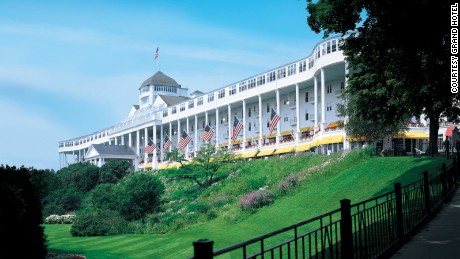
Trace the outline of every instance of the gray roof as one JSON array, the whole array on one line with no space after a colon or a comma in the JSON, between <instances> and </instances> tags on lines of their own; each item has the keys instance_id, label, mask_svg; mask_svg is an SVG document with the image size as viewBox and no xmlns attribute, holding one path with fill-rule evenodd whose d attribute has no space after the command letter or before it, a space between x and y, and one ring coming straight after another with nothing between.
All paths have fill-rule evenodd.
<instances>
[{"instance_id":1,"label":"gray roof","mask_svg":"<svg viewBox=\"0 0 460 259\"><path fill-rule=\"evenodd\" d=\"M187 97L177 96L159 95L165 102L166 103L168 107L174 105L181 103L190 99L190 98Z\"/></svg>"},{"instance_id":2,"label":"gray roof","mask_svg":"<svg viewBox=\"0 0 460 259\"><path fill-rule=\"evenodd\" d=\"M123 145L114 145L96 144L92 144L93 148L100 154L98 155L121 155L132 156L136 156L136 154L131 147Z\"/></svg>"},{"instance_id":3,"label":"gray roof","mask_svg":"<svg viewBox=\"0 0 460 259\"><path fill-rule=\"evenodd\" d=\"M181 87L175 80L161 72L162 71L158 71L152 76L145 80L140 87L141 88L145 86L151 85L166 86L171 86L180 88Z\"/></svg>"}]
</instances>

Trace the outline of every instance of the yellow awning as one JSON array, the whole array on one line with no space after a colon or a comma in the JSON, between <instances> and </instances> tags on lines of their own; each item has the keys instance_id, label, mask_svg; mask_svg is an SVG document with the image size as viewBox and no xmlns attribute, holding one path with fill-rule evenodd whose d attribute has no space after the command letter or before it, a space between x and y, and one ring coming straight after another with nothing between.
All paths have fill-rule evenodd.
<instances>
[{"instance_id":1,"label":"yellow awning","mask_svg":"<svg viewBox=\"0 0 460 259\"><path fill-rule=\"evenodd\" d=\"M224 142L226 143L219 144L219 147L228 146L228 142Z\"/></svg>"},{"instance_id":2,"label":"yellow awning","mask_svg":"<svg viewBox=\"0 0 460 259\"><path fill-rule=\"evenodd\" d=\"M247 137L246 142L251 142L252 140L252 138L248 138Z\"/></svg>"},{"instance_id":3,"label":"yellow awning","mask_svg":"<svg viewBox=\"0 0 460 259\"><path fill-rule=\"evenodd\" d=\"M296 152L300 152L307 151L310 149L311 145L310 143L306 144L301 144L297 146Z\"/></svg>"},{"instance_id":4,"label":"yellow awning","mask_svg":"<svg viewBox=\"0 0 460 259\"><path fill-rule=\"evenodd\" d=\"M332 128L341 127L339 126L343 125L343 121L339 120L339 121L329 123L327 127L325 128Z\"/></svg>"},{"instance_id":5,"label":"yellow awning","mask_svg":"<svg viewBox=\"0 0 460 259\"><path fill-rule=\"evenodd\" d=\"M405 132L399 135L403 137L405 138L416 139L429 139L429 135L427 133L423 132Z\"/></svg>"},{"instance_id":6,"label":"yellow awning","mask_svg":"<svg viewBox=\"0 0 460 259\"><path fill-rule=\"evenodd\" d=\"M272 133L274 134L270 134L266 136L267 139L274 138L276 137L276 133Z\"/></svg>"},{"instance_id":7,"label":"yellow awning","mask_svg":"<svg viewBox=\"0 0 460 259\"><path fill-rule=\"evenodd\" d=\"M275 150L276 149L266 149L268 150L263 150L258 153L257 156L258 157L266 156L271 155L272 155Z\"/></svg>"},{"instance_id":8,"label":"yellow awning","mask_svg":"<svg viewBox=\"0 0 460 259\"><path fill-rule=\"evenodd\" d=\"M144 167L144 169L152 168L152 165L150 164L145 164Z\"/></svg>"},{"instance_id":9,"label":"yellow awning","mask_svg":"<svg viewBox=\"0 0 460 259\"><path fill-rule=\"evenodd\" d=\"M253 140L257 140L261 137L257 136L253 138L255 139Z\"/></svg>"},{"instance_id":10,"label":"yellow awning","mask_svg":"<svg viewBox=\"0 0 460 259\"><path fill-rule=\"evenodd\" d=\"M319 139L314 140L311 144L310 142L311 147L314 147L319 145L320 143Z\"/></svg>"},{"instance_id":11,"label":"yellow awning","mask_svg":"<svg viewBox=\"0 0 460 259\"><path fill-rule=\"evenodd\" d=\"M168 166L168 164L164 164L160 166L159 165L158 170L166 169Z\"/></svg>"},{"instance_id":12,"label":"yellow awning","mask_svg":"<svg viewBox=\"0 0 460 259\"><path fill-rule=\"evenodd\" d=\"M366 140L365 137L351 137L350 135L349 140L351 142L361 142Z\"/></svg>"},{"instance_id":13,"label":"yellow awning","mask_svg":"<svg viewBox=\"0 0 460 259\"><path fill-rule=\"evenodd\" d=\"M281 136L292 135L293 135L294 131L295 130L286 130L288 131L283 131L281 134Z\"/></svg>"},{"instance_id":14,"label":"yellow awning","mask_svg":"<svg viewBox=\"0 0 460 259\"><path fill-rule=\"evenodd\" d=\"M236 141L232 141L232 145L236 145L241 144L241 140L234 140Z\"/></svg>"},{"instance_id":15,"label":"yellow awning","mask_svg":"<svg viewBox=\"0 0 460 259\"><path fill-rule=\"evenodd\" d=\"M275 154L281 154L294 152L294 146L290 146L288 147L284 147L278 148L275 152Z\"/></svg>"},{"instance_id":16,"label":"yellow awning","mask_svg":"<svg viewBox=\"0 0 460 259\"><path fill-rule=\"evenodd\" d=\"M304 127L299 130L302 132L310 131L311 129L311 127Z\"/></svg>"},{"instance_id":17,"label":"yellow awning","mask_svg":"<svg viewBox=\"0 0 460 259\"><path fill-rule=\"evenodd\" d=\"M242 154L241 157L244 158L252 158L256 156L257 152L258 151L250 151L252 152L247 152Z\"/></svg>"},{"instance_id":18,"label":"yellow awning","mask_svg":"<svg viewBox=\"0 0 460 259\"><path fill-rule=\"evenodd\" d=\"M343 142L343 135L337 135L333 136L327 136L323 138L320 142L320 144L330 144Z\"/></svg>"}]
</instances>

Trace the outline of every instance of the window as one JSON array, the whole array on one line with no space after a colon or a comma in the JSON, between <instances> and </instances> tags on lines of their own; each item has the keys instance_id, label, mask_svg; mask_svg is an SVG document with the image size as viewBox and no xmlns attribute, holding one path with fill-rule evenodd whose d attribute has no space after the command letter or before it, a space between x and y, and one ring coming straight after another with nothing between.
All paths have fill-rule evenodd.
<instances>
[{"instance_id":1,"label":"window","mask_svg":"<svg viewBox=\"0 0 460 259\"><path fill-rule=\"evenodd\" d=\"M316 49L316 57L317 59L320 58L320 49L319 45Z\"/></svg>"},{"instance_id":2,"label":"window","mask_svg":"<svg viewBox=\"0 0 460 259\"><path fill-rule=\"evenodd\" d=\"M289 102L289 96L287 95L288 96L284 96L284 98L283 102L284 104L288 104Z\"/></svg>"},{"instance_id":3,"label":"window","mask_svg":"<svg viewBox=\"0 0 460 259\"><path fill-rule=\"evenodd\" d=\"M239 85L239 91L241 92L247 90L247 88L246 81L242 81L244 82L240 82Z\"/></svg>"},{"instance_id":4,"label":"window","mask_svg":"<svg viewBox=\"0 0 460 259\"><path fill-rule=\"evenodd\" d=\"M177 106L173 106L171 109L171 113L174 114L176 114L177 110Z\"/></svg>"},{"instance_id":5,"label":"window","mask_svg":"<svg viewBox=\"0 0 460 259\"><path fill-rule=\"evenodd\" d=\"M326 110L328 111L332 111L332 105L329 103L327 103L326 106Z\"/></svg>"},{"instance_id":6,"label":"window","mask_svg":"<svg viewBox=\"0 0 460 259\"><path fill-rule=\"evenodd\" d=\"M248 117L251 117L251 108L249 108L248 111Z\"/></svg>"},{"instance_id":7,"label":"window","mask_svg":"<svg viewBox=\"0 0 460 259\"><path fill-rule=\"evenodd\" d=\"M252 125L250 121L248 124L248 131L251 131L251 125Z\"/></svg>"},{"instance_id":8,"label":"window","mask_svg":"<svg viewBox=\"0 0 460 259\"><path fill-rule=\"evenodd\" d=\"M259 86L265 84L265 77L267 76L263 75L258 77L257 78L257 86Z\"/></svg>"},{"instance_id":9,"label":"window","mask_svg":"<svg viewBox=\"0 0 460 259\"><path fill-rule=\"evenodd\" d=\"M282 69L278 69L277 72L277 79L285 78L286 76L286 68L280 68Z\"/></svg>"},{"instance_id":10,"label":"window","mask_svg":"<svg viewBox=\"0 0 460 259\"><path fill-rule=\"evenodd\" d=\"M330 93L332 93L332 85L328 85L326 90L327 90L328 95Z\"/></svg>"},{"instance_id":11,"label":"window","mask_svg":"<svg viewBox=\"0 0 460 259\"><path fill-rule=\"evenodd\" d=\"M188 103L188 107L189 109L194 108L194 100L190 100Z\"/></svg>"},{"instance_id":12,"label":"window","mask_svg":"<svg viewBox=\"0 0 460 259\"><path fill-rule=\"evenodd\" d=\"M291 64L293 65L289 65L288 68L288 76L290 76L296 73L296 64Z\"/></svg>"},{"instance_id":13,"label":"window","mask_svg":"<svg viewBox=\"0 0 460 259\"><path fill-rule=\"evenodd\" d=\"M147 96L142 98L141 99L141 105L144 105L148 103L148 101L149 97Z\"/></svg>"},{"instance_id":14,"label":"window","mask_svg":"<svg viewBox=\"0 0 460 259\"><path fill-rule=\"evenodd\" d=\"M309 100L309 92L307 92L309 91L305 92L305 102L308 102Z\"/></svg>"},{"instance_id":15,"label":"window","mask_svg":"<svg viewBox=\"0 0 460 259\"><path fill-rule=\"evenodd\" d=\"M309 121L307 120L309 120L309 116L308 111L305 115L305 120Z\"/></svg>"},{"instance_id":16,"label":"window","mask_svg":"<svg viewBox=\"0 0 460 259\"><path fill-rule=\"evenodd\" d=\"M329 42L331 41L327 42L327 53L328 55L331 51L331 42Z\"/></svg>"},{"instance_id":17,"label":"window","mask_svg":"<svg viewBox=\"0 0 460 259\"><path fill-rule=\"evenodd\" d=\"M254 78L249 80L248 81L248 89L251 89L256 87L256 79Z\"/></svg>"},{"instance_id":18,"label":"window","mask_svg":"<svg viewBox=\"0 0 460 259\"><path fill-rule=\"evenodd\" d=\"M299 64L299 72L300 72L306 71L306 60L302 60L304 61L300 61Z\"/></svg>"},{"instance_id":19,"label":"window","mask_svg":"<svg viewBox=\"0 0 460 259\"><path fill-rule=\"evenodd\" d=\"M166 109L164 110L163 111L163 117L167 117L168 115L168 110Z\"/></svg>"},{"instance_id":20,"label":"window","mask_svg":"<svg viewBox=\"0 0 460 259\"><path fill-rule=\"evenodd\" d=\"M270 112L270 107L268 102L267 105L267 112Z\"/></svg>"},{"instance_id":21,"label":"window","mask_svg":"<svg viewBox=\"0 0 460 259\"><path fill-rule=\"evenodd\" d=\"M341 91L343 91L345 86L345 83L343 82L341 82L341 88L340 86Z\"/></svg>"},{"instance_id":22,"label":"window","mask_svg":"<svg viewBox=\"0 0 460 259\"><path fill-rule=\"evenodd\" d=\"M218 98L220 99L225 97L225 89L220 89L222 90L218 90Z\"/></svg>"},{"instance_id":23,"label":"window","mask_svg":"<svg viewBox=\"0 0 460 259\"><path fill-rule=\"evenodd\" d=\"M269 73L268 74L268 82L271 82L276 80L276 72L274 71Z\"/></svg>"},{"instance_id":24,"label":"window","mask_svg":"<svg viewBox=\"0 0 460 259\"><path fill-rule=\"evenodd\" d=\"M149 86L146 86L141 88L141 93L144 93L149 91Z\"/></svg>"},{"instance_id":25,"label":"window","mask_svg":"<svg viewBox=\"0 0 460 259\"><path fill-rule=\"evenodd\" d=\"M203 105L203 97L198 97L197 102L197 106Z\"/></svg>"},{"instance_id":26,"label":"window","mask_svg":"<svg viewBox=\"0 0 460 259\"><path fill-rule=\"evenodd\" d=\"M336 40L333 40L332 43L332 52L333 52L337 50L337 45Z\"/></svg>"},{"instance_id":27,"label":"window","mask_svg":"<svg viewBox=\"0 0 460 259\"><path fill-rule=\"evenodd\" d=\"M185 111L185 103L181 103L180 105L180 109L181 113L183 111Z\"/></svg>"},{"instance_id":28,"label":"window","mask_svg":"<svg viewBox=\"0 0 460 259\"><path fill-rule=\"evenodd\" d=\"M208 103L211 102L215 101L214 100L214 93L210 93L209 95L208 93Z\"/></svg>"},{"instance_id":29,"label":"window","mask_svg":"<svg viewBox=\"0 0 460 259\"><path fill-rule=\"evenodd\" d=\"M289 119L287 115L285 113L284 118L284 122L288 122Z\"/></svg>"},{"instance_id":30,"label":"window","mask_svg":"<svg viewBox=\"0 0 460 259\"><path fill-rule=\"evenodd\" d=\"M205 127L205 121L203 119L202 126L203 130Z\"/></svg>"},{"instance_id":31,"label":"window","mask_svg":"<svg viewBox=\"0 0 460 259\"><path fill-rule=\"evenodd\" d=\"M326 53L326 45L324 42L322 45L322 55L323 57Z\"/></svg>"},{"instance_id":32,"label":"window","mask_svg":"<svg viewBox=\"0 0 460 259\"><path fill-rule=\"evenodd\" d=\"M314 65L314 58L309 58L309 69L313 67Z\"/></svg>"},{"instance_id":33,"label":"window","mask_svg":"<svg viewBox=\"0 0 460 259\"><path fill-rule=\"evenodd\" d=\"M229 89L229 95L233 95L236 94L236 85L232 85L234 86L230 86Z\"/></svg>"}]
</instances>

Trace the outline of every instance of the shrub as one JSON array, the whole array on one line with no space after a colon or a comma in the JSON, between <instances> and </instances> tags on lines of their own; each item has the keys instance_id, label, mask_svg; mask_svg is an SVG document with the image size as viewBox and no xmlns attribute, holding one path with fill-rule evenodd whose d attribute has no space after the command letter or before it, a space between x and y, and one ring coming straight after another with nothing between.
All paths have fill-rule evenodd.
<instances>
[{"instance_id":1,"label":"shrub","mask_svg":"<svg viewBox=\"0 0 460 259\"><path fill-rule=\"evenodd\" d=\"M48 224L71 224L75 222L76 216L74 215L60 215L54 214L45 218L45 223Z\"/></svg>"},{"instance_id":2,"label":"shrub","mask_svg":"<svg viewBox=\"0 0 460 259\"><path fill-rule=\"evenodd\" d=\"M293 174L285 177L279 182L278 187L279 191L284 195L295 188L299 183L299 176L295 174Z\"/></svg>"},{"instance_id":3,"label":"shrub","mask_svg":"<svg viewBox=\"0 0 460 259\"><path fill-rule=\"evenodd\" d=\"M129 232L127 229L128 222L121 217L118 213L114 211L104 210L98 211L85 211L80 213L77 217L74 224L72 224L71 229L71 234L74 236L100 236L113 235L125 233Z\"/></svg>"},{"instance_id":4,"label":"shrub","mask_svg":"<svg viewBox=\"0 0 460 259\"><path fill-rule=\"evenodd\" d=\"M248 193L239 201L239 205L242 210L246 210L250 211L270 204L274 202L274 196L273 192L270 191L265 188L262 188L258 190L253 192Z\"/></svg>"}]
</instances>

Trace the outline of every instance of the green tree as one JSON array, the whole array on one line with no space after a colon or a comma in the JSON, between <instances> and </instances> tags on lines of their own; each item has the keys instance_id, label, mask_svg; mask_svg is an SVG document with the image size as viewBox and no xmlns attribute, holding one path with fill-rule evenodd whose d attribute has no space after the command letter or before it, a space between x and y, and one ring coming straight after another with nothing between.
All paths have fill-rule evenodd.
<instances>
[{"instance_id":1,"label":"green tree","mask_svg":"<svg viewBox=\"0 0 460 259\"><path fill-rule=\"evenodd\" d=\"M40 202L38 193L36 193L34 187L31 183L29 170L23 167L19 168L0 165L0 234L2 238L2 249L0 249L0 258L44 258L47 253L47 247L43 228L41 225L43 222Z\"/></svg>"},{"instance_id":2,"label":"green tree","mask_svg":"<svg viewBox=\"0 0 460 259\"><path fill-rule=\"evenodd\" d=\"M191 163L187 162L184 155L178 148L166 154L166 158L180 163L180 167L176 169L169 169L169 175L177 179L184 179L191 180L204 189L212 185L214 178L221 170L228 163L235 160L235 156L224 149L216 149L214 145L206 144L197 152L197 156L193 158Z\"/></svg>"},{"instance_id":3,"label":"green tree","mask_svg":"<svg viewBox=\"0 0 460 259\"><path fill-rule=\"evenodd\" d=\"M100 177L99 174L99 168L96 166L89 163L75 163L63 168L57 172L58 177L61 182L61 186L64 188L69 188L74 187L77 191L82 193L86 193L95 187L99 182Z\"/></svg>"},{"instance_id":4,"label":"green tree","mask_svg":"<svg viewBox=\"0 0 460 259\"><path fill-rule=\"evenodd\" d=\"M390 0L386 1L358 0L320 0L315 3L311 0L307 0L309 14L307 21L310 27L317 33L323 31L325 36L336 33L347 35L341 45L352 72L349 76L348 85L343 96L347 99L346 114L356 120L371 121L379 127L398 128L408 117L423 114L430 118L430 150L433 155L437 152L437 138L440 116L446 115L457 118L458 111L455 107L458 102L458 94L452 94L449 87L450 42L449 17L449 2L431 0L419 1L415 0L403 1Z\"/></svg>"},{"instance_id":5,"label":"green tree","mask_svg":"<svg viewBox=\"0 0 460 259\"><path fill-rule=\"evenodd\" d=\"M105 163L100 169L100 183L115 183L127 175L131 166L129 162L124 160L110 160Z\"/></svg>"},{"instance_id":6,"label":"green tree","mask_svg":"<svg viewBox=\"0 0 460 259\"><path fill-rule=\"evenodd\" d=\"M121 206L121 215L127 220L138 220L143 218L146 214L154 212L158 210L161 200L161 196L164 192L165 187L164 186L157 177L149 174L141 173L134 173L123 179L122 186L123 198Z\"/></svg>"}]
</instances>

